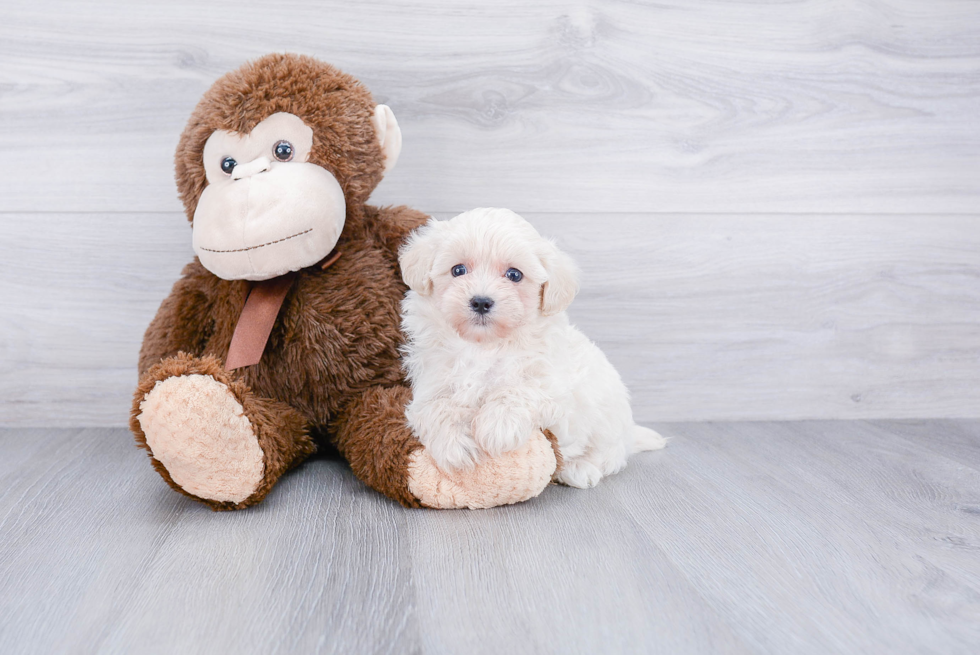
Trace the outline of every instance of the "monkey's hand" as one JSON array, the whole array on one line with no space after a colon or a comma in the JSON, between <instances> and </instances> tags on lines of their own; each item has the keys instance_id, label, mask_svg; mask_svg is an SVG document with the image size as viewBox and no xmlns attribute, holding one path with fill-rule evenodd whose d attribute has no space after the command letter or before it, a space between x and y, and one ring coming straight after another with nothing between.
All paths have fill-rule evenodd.
<instances>
[{"instance_id":1,"label":"monkey's hand","mask_svg":"<svg viewBox=\"0 0 980 655\"><path fill-rule=\"evenodd\" d=\"M427 448L419 448L410 455L408 488L423 506L440 509L466 508L480 509L521 502L537 496L545 489L560 466L560 455L553 435L536 430L522 446L494 458L485 458L473 468L445 471L437 467Z\"/></svg>"}]
</instances>

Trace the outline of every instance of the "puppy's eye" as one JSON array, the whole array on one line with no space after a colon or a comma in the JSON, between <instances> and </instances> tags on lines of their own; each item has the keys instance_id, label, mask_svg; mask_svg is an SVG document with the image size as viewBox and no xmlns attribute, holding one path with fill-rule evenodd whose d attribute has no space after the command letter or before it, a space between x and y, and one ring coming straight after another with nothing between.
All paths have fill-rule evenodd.
<instances>
[{"instance_id":1,"label":"puppy's eye","mask_svg":"<svg viewBox=\"0 0 980 655\"><path fill-rule=\"evenodd\" d=\"M227 175L230 175L237 164L236 160L231 157L225 157L221 162L221 171Z\"/></svg>"},{"instance_id":2,"label":"puppy's eye","mask_svg":"<svg viewBox=\"0 0 980 655\"><path fill-rule=\"evenodd\" d=\"M273 152L276 159L283 162L286 162L291 160L293 156L293 147L287 140L279 140L274 147Z\"/></svg>"},{"instance_id":3,"label":"puppy's eye","mask_svg":"<svg viewBox=\"0 0 980 655\"><path fill-rule=\"evenodd\" d=\"M451 270L453 277L458 277L466 274L467 272L465 265L457 264Z\"/></svg>"},{"instance_id":4,"label":"puppy's eye","mask_svg":"<svg viewBox=\"0 0 980 655\"><path fill-rule=\"evenodd\" d=\"M504 276L511 281L515 283L519 282L523 277L522 272L515 268L510 268L505 272Z\"/></svg>"}]
</instances>

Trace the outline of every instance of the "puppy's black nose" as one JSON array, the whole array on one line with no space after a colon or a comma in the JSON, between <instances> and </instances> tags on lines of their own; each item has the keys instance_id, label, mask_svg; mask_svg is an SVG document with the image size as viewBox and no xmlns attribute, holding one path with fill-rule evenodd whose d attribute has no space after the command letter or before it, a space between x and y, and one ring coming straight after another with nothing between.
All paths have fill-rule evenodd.
<instances>
[{"instance_id":1,"label":"puppy's black nose","mask_svg":"<svg viewBox=\"0 0 980 655\"><path fill-rule=\"evenodd\" d=\"M476 296L470 299L470 307L475 312L482 315L488 313L495 302L491 299L483 296Z\"/></svg>"}]
</instances>

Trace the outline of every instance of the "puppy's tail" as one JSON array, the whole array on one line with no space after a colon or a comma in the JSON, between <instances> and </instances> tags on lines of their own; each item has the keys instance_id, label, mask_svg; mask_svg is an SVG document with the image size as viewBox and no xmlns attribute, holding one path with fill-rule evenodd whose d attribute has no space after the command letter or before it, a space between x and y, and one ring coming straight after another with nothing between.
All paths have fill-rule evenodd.
<instances>
[{"instance_id":1,"label":"puppy's tail","mask_svg":"<svg viewBox=\"0 0 980 655\"><path fill-rule=\"evenodd\" d=\"M633 425L634 452L657 450L664 448L667 443L667 439L653 430L637 425Z\"/></svg>"}]
</instances>

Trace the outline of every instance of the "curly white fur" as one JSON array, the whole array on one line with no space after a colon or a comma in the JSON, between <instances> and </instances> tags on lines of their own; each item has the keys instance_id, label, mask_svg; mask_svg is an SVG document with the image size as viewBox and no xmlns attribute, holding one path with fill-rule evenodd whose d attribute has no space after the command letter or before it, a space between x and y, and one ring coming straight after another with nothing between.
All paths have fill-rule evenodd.
<instances>
[{"instance_id":1,"label":"curly white fur","mask_svg":"<svg viewBox=\"0 0 980 655\"><path fill-rule=\"evenodd\" d=\"M505 209L474 209L447 221L431 221L413 234L400 253L401 272L410 289L403 302L404 364L413 389L413 399L405 411L410 426L441 468L471 467L485 454L495 456L523 445L537 428L548 428L556 435L564 464L557 481L580 488L593 487L602 477L622 470L630 454L664 447L665 439L655 432L634 424L627 389L603 353L569 322L565 310L578 291L577 272L573 261L517 214ZM470 302L477 297L492 300L492 307L484 315L474 310ZM519 270L523 278L516 283L504 275L510 268ZM467 272L454 277L452 270L462 264Z\"/></svg>"}]
</instances>

